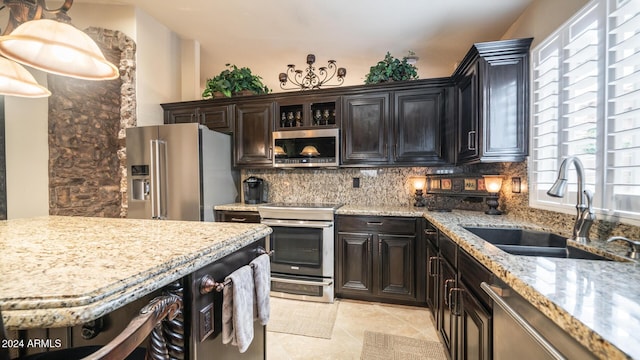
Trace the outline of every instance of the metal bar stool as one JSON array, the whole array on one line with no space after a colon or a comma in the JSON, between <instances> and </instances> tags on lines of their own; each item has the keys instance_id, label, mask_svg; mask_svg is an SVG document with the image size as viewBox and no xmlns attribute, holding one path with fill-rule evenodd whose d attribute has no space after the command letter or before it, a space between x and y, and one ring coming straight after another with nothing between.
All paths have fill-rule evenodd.
<instances>
[{"instance_id":1,"label":"metal bar stool","mask_svg":"<svg viewBox=\"0 0 640 360\"><path fill-rule=\"evenodd\" d=\"M26 360L73 360L78 359L89 360L108 359L113 360L132 359L169 359L166 340L163 334L162 321L166 319L171 320L175 318L182 308L182 299L175 295L163 295L155 298L142 308L137 316L131 320L125 329L112 340L104 346L88 346L65 349L29 355L19 359ZM0 312L0 341L4 342L7 337ZM10 360L8 349L0 347L0 360ZM146 349L138 346L151 334L150 346Z\"/></svg>"}]
</instances>

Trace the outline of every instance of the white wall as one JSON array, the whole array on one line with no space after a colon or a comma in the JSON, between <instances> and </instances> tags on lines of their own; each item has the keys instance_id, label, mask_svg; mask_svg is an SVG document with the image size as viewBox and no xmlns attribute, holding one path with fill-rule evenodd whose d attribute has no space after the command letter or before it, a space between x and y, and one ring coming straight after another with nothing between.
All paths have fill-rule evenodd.
<instances>
[{"instance_id":1,"label":"white wall","mask_svg":"<svg viewBox=\"0 0 640 360\"><path fill-rule=\"evenodd\" d=\"M6 96L5 101L6 164L7 178L7 215L8 219L49 215L48 178L48 99L28 99L16 97ZM33 69L32 73L39 83L46 86L47 74Z\"/></svg>"},{"instance_id":2,"label":"white wall","mask_svg":"<svg viewBox=\"0 0 640 360\"><path fill-rule=\"evenodd\" d=\"M136 9L136 42L137 46L136 55L137 116L138 126L163 124L163 111L160 105L161 103L181 101L181 45L179 36L141 10Z\"/></svg>"},{"instance_id":3,"label":"white wall","mask_svg":"<svg viewBox=\"0 0 640 360\"><path fill-rule=\"evenodd\" d=\"M181 66L181 76L182 74L181 85L181 101L198 100L202 99L202 91L200 85L200 76L201 72L200 63L200 42L193 40L189 40L183 39L181 53L182 57Z\"/></svg>"},{"instance_id":4,"label":"white wall","mask_svg":"<svg viewBox=\"0 0 640 360\"><path fill-rule=\"evenodd\" d=\"M533 48L551 34L587 3L590 0L536 0L530 5L502 37L504 39L523 38L530 37L534 38L531 48Z\"/></svg>"}]
</instances>

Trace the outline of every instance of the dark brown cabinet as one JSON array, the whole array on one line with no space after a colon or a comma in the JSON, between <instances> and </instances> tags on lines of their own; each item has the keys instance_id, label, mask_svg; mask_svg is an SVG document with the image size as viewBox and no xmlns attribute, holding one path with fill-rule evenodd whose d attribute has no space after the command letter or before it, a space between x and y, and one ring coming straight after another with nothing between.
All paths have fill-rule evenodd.
<instances>
[{"instance_id":1,"label":"dark brown cabinet","mask_svg":"<svg viewBox=\"0 0 640 360\"><path fill-rule=\"evenodd\" d=\"M454 73L453 78L456 84L456 100L457 146L456 163L460 164L482 162L509 162L524 161L528 153L529 95L529 49L532 39L523 39L478 43L473 46Z\"/></svg>"},{"instance_id":2,"label":"dark brown cabinet","mask_svg":"<svg viewBox=\"0 0 640 360\"><path fill-rule=\"evenodd\" d=\"M235 105L234 134L234 166L243 167L270 167L272 164L272 141L274 102L248 102Z\"/></svg>"},{"instance_id":3,"label":"dark brown cabinet","mask_svg":"<svg viewBox=\"0 0 640 360\"><path fill-rule=\"evenodd\" d=\"M260 223L261 219L259 213L256 211L242 211L220 210L215 210L215 222L228 222L251 223Z\"/></svg>"},{"instance_id":4,"label":"dark brown cabinet","mask_svg":"<svg viewBox=\"0 0 640 360\"><path fill-rule=\"evenodd\" d=\"M456 300L455 315L459 317L458 343L457 350L459 359L469 359L488 360L492 358L492 317L491 312L492 302L488 295L480 287L481 282L492 283L493 279L492 273L466 252L459 248L458 255L458 272L459 280L457 289L453 290L453 296Z\"/></svg>"},{"instance_id":5,"label":"dark brown cabinet","mask_svg":"<svg viewBox=\"0 0 640 360\"><path fill-rule=\"evenodd\" d=\"M448 96L449 88L445 85L424 88L394 92L394 102L393 131L394 139L392 160L394 164L430 165L447 164L446 151L447 140L446 136Z\"/></svg>"},{"instance_id":6,"label":"dark brown cabinet","mask_svg":"<svg viewBox=\"0 0 640 360\"><path fill-rule=\"evenodd\" d=\"M451 359L470 359L487 360L492 358L492 332L491 299L479 288L482 282L492 283L493 279L492 273L466 252L457 246L451 239L439 232L428 222L424 230L427 240L427 255L431 252L427 262L428 278L435 279L436 283L426 287L427 301L432 310L434 321Z\"/></svg>"},{"instance_id":7,"label":"dark brown cabinet","mask_svg":"<svg viewBox=\"0 0 640 360\"><path fill-rule=\"evenodd\" d=\"M439 257L438 248L438 230L431 224L427 222L424 232L426 251L426 274L425 278L426 284L426 302L434 319L434 325L438 325L437 307L438 301L438 289L439 285L438 278Z\"/></svg>"},{"instance_id":8,"label":"dark brown cabinet","mask_svg":"<svg viewBox=\"0 0 640 360\"><path fill-rule=\"evenodd\" d=\"M342 163L346 165L357 165L366 164L370 165L381 164L388 164L389 160L389 91L353 96L348 96L343 99L342 140Z\"/></svg>"},{"instance_id":9,"label":"dark brown cabinet","mask_svg":"<svg viewBox=\"0 0 640 360\"><path fill-rule=\"evenodd\" d=\"M337 220L336 255L336 292L338 296L369 300L408 303L424 303L424 278L416 275L424 273L424 267L415 260L424 256L424 252L418 241L419 235L420 219L410 218L353 216L339 216Z\"/></svg>"},{"instance_id":10,"label":"dark brown cabinet","mask_svg":"<svg viewBox=\"0 0 640 360\"><path fill-rule=\"evenodd\" d=\"M232 133L232 123L231 118L233 113L232 109L234 105L195 105L189 103L185 104L164 104L164 124L185 123L199 123L206 126L210 129L226 133Z\"/></svg>"},{"instance_id":11,"label":"dark brown cabinet","mask_svg":"<svg viewBox=\"0 0 640 360\"><path fill-rule=\"evenodd\" d=\"M457 245L450 239L440 233L439 239L440 253L438 268L439 278L438 295L438 303L439 331L446 349L447 349L452 359L456 359L456 355L458 319L454 310L456 300L453 296L454 292L458 285L457 264Z\"/></svg>"},{"instance_id":12,"label":"dark brown cabinet","mask_svg":"<svg viewBox=\"0 0 640 360\"><path fill-rule=\"evenodd\" d=\"M295 130L299 128L332 128L339 127L341 118L339 97L335 96L324 97L314 96L301 96L297 97L288 98L277 101L277 116L274 129L279 130Z\"/></svg>"},{"instance_id":13,"label":"dark brown cabinet","mask_svg":"<svg viewBox=\"0 0 640 360\"><path fill-rule=\"evenodd\" d=\"M372 249L373 235L368 233L358 233L338 232L337 242L339 246L337 249L339 262L338 265L337 281L340 289L339 292L347 292L368 294L372 294L372 276L373 272Z\"/></svg>"}]
</instances>

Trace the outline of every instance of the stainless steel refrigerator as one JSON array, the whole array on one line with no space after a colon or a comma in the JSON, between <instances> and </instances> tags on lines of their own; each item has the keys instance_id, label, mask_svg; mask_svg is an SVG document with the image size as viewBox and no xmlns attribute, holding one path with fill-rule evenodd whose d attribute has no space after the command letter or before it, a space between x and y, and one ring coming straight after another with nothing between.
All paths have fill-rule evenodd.
<instances>
[{"instance_id":1,"label":"stainless steel refrigerator","mask_svg":"<svg viewBox=\"0 0 640 360\"><path fill-rule=\"evenodd\" d=\"M126 143L128 182L128 218L209 221L214 221L213 206L216 205L235 202L238 192L231 166L231 136L216 132L195 123L127 128L126 133Z\"/></svg>"}]
</instances>

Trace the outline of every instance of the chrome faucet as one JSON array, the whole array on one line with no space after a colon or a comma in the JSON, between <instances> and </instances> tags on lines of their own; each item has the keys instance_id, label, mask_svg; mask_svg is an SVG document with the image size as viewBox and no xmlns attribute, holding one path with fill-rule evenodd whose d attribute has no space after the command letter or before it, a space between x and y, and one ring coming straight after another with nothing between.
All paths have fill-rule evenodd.
<instances>
[{"instance_id":1,"label":"chrome faucet","mask_svg":"<svg viewBox=\"0 0 640 360\"><path fill-rule=\"evenodd\" d=\"M590 228L596 218L593 209L593 192L589 190L585 190L584 170L582 162L576 157L569 157L562 161L558 174L558 177L554 184L547 192L548 195L555 197L562 197L565 195L567 182L567 171L571 163L573 163L577 173L578 181L578 192L576 208L577 212L576 218L572 235L572 239L580 243L585 244L590 241L589 236Z\"/></svg>"}]
</instances>

